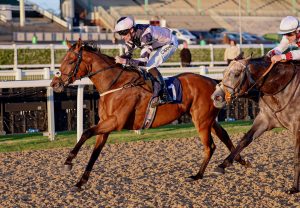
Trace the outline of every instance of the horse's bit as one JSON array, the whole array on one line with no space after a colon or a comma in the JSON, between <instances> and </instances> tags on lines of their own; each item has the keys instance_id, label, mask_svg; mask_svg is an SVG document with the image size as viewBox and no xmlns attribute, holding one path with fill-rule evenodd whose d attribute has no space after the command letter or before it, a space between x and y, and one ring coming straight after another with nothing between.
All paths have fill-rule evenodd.
<instances>
[{"instance_id":1,"label":"horse's bit","mask_svg":"<svg viewBox=\"0 0 300 208\"><path fill-rule=\"evenodd\" d=\"M219 86L222 85L226 88L221 88L224 90L225 94L225 96L228 100L233 99L233 100L238 98L236 97L243 95L247 95L252 88L257 85L257 83L263 79L271 70L272 69L275 62L272 62L268 69L266 70L258 80L254 81L254 80L251 75L248 65L249 64L245 65L244 64L238 61L233 60L233 61L242 65L243 67L241 74L242 72L242 77L233 87L226 85L222 82L219 83ZM241 94L237 92L241 90L241 88L244 82L247 80L248 78L248 80L251 85L248 89L248 90ZM233 93L231 93L226 89L229 89L227 88L232 89ZM226 74L224 74L224 79L228 73ZM245 79L246 77L247 79Z\"/></svg>"}]
</instances>

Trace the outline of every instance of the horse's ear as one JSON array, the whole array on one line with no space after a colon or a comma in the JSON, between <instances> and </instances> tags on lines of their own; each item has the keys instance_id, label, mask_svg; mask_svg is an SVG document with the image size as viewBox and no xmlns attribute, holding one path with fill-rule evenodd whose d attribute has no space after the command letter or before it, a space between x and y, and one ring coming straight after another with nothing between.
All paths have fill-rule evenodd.
<instances>
[{"instance_id":1,"label":"horse's ear","mask_svg":"<svg viewBox=\"0 0 300 208\"><path fill-rule=\"evenodd\" d=\"M76 48L80 49L78 48L82 47L82 41L80 37L77 42L76 47Z\"/></svg>"},{"instance_id":2,"label":"horse's ear","mask_svg":"<svg viewBox=\"0 0 300 208\"><path fill-rule=\"evenodd\" d=\"M72 44L67 40L69 39L66 39L66 43L68 48L70 49L72 46Z\"/></svg>"},{"instance_id":3,"label":"horse's ear","mask_svg":"<svg viewBox=\"0 0 300 208\"><path fill-rule=\"evenodd\" d=\"M253 56L253 50L250 55L250 58L254 57Z\"/></svg>"},{"instance_id":4,"label":"horse's ear","mask_svg":"<svg viewBox=\"0 0 300 208\"><path fill-rule=\"evenodd\" d=\"M235 58L233 59L235 60L240 60L244 58L244 52L242 52Z\"/></svg>"},{"instance_id":5,"label":"horse's ear","mask_svg":"<svg viewBox=\"0 0 300 208\"><path fill-rule=\"evenodd\" d=\"M264 61L269 62L271 62L271 57L267 55L266 55L263 57Z\"/></svg>"}]
</instances>

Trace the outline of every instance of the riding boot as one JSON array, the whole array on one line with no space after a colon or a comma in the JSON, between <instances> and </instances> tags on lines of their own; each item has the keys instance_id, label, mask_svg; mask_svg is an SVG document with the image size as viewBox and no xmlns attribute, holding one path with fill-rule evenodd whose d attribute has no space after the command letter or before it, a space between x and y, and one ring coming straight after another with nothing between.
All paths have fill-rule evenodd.
<instances>
[{"instance_id":1,"label":"riding boot","mask_svg":"<svg viewBox=\"0 0 300 208\"><path fill-rule=\"evenodd\" d=\"M158 105L172 102L173 101L167 90L166 85L163 78L161 74L157 69L158 68L151 68L149 71L149 72L159 83L160 88L159 91L160 98L159 102L155 103L152 104L152 107L158 106Z\"/></svg>"}]
</instances>

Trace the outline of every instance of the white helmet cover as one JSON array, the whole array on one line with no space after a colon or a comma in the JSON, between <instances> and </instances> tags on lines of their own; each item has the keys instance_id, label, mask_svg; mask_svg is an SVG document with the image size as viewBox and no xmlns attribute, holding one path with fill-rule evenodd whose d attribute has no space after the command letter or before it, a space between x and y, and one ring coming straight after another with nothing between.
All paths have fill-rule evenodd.
<instances>
[{"instance_id":1,"label":"white helmet cover","mask_svg":"<svg viewBox=\"0 0 300 208\"><path fill-rule=\"evenodd\" d=\"M296 17L290 16L286 16L288 17L283 18L280 24L280 28L279 29L278 34L282 34L282 35L290 33L296 31L299 26L299 21Z\"/></svg>"},{"instance_id":2,"label":"white helmet cover","mask_svg":"<svg viewBox=\"0 0 300 208\"><path fill-rule=\"evenodd\" d=\"M134 20L130 17L121 17L117 22L116 26L115 24L114 32L118 32L130 29L134 26Z\"/></svg>"}]
</instances>

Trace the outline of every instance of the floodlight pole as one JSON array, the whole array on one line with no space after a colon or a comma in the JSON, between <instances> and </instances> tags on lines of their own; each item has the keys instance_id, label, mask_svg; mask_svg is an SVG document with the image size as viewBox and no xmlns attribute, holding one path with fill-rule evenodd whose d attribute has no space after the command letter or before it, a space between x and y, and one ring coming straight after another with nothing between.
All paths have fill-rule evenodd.
<instances>
[{"instance_id":1,"label":"floodlight pole","mask_svg":"<svg viewBox=\"0 0 300 208\"><path fill-rule=\"evenodd\" d=\"M148 0L144 0L144 9L146 16L148 13Z\"/></svg>"},{"instance_id":2,"label":"floodlight pole","mask_svg":"<svg viewBox=\"0 0 300 208\"><path fill-rule=\"evenodd\" d=\"M242 25L241 20L241 0L239 0L239 27L240 41L240 45L242 45L242 34L241 23Z\"/></svg>"},{"instance_id":3,"label":"floodlight pole","mask_svg":"<svg viewBox=\"0 0 300 208\"><path fill-rule=\"evenodd\" d=\"M250 13L250 0L248 0L246 1L247 5L247 15L251 14Z\"/></svg>"},{"instance_id":4,"label":"floodlight pole","mask_svg":"<svg viewBox=\"0 0 300 208\"><path fill-rule=\"evenodd\" d=\"M20 27L26 26L25 25L25 11L24 0L20 0L19 3L20 17Z\"/></svg>"},{"instance_id":5,"label":"floodlight pole","mask_svg":"<svg viewBox=\"0 0 300 208\"><path fill-rule=\"evenodd\" d=\"M198 0L197 2L198 12L201 13L202 13L202 0Z\"/></svg>"},{"instance_id":6,"label":"floodlight pole","mask_svg":"<svg viewBox=\"0 0 300 208\"><path fill-rule=\"evenodd\" d=\"M292 13L296 14L297 13L296 6L297 2L296 4L296 0L291 0L292 2L291 1L292 5Z\"/></svg>"}]
</instances>

